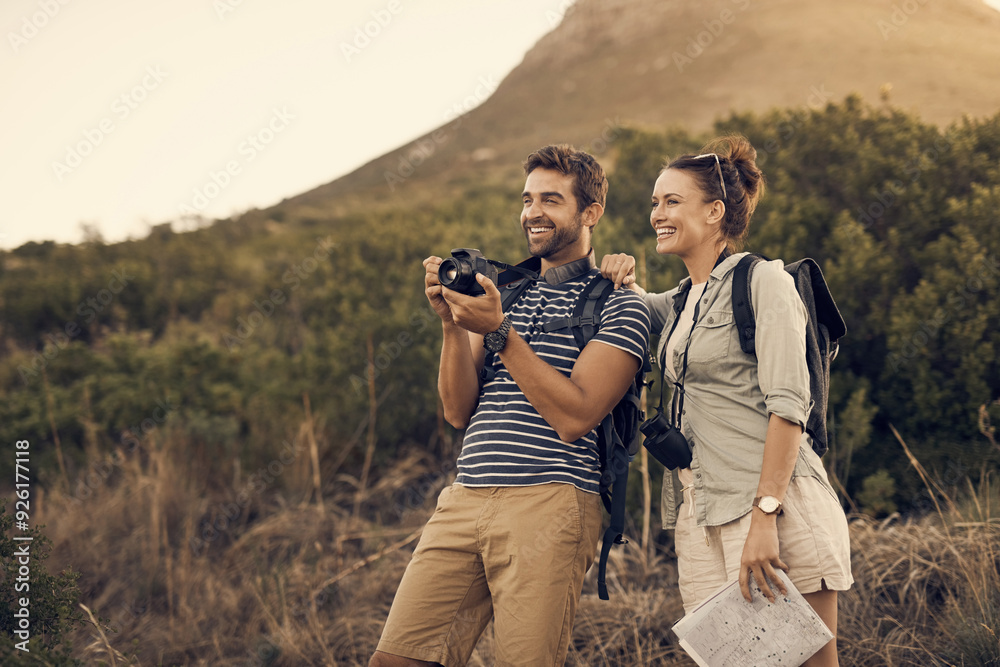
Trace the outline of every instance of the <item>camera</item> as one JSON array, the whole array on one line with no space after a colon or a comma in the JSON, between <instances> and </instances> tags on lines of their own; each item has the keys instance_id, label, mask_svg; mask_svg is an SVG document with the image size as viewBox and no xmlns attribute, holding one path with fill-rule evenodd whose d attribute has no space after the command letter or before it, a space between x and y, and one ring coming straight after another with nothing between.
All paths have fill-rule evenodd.
<instances>
[{"instance_id":1,"label":"camera","mask_svg":"<svg viewBox=\"0 0 1000 667\"><path fill-rule=\"evenodd\" d=\"M485 290L477 283L476 274L481 273L497 284L499 275L496 266L507 266L488 259L477 249L463 248L451 250L452 257L443 261L439 268L438 274L441 285L448 288L470 296L485 295Z\"/></svg>"},{"instance_id":2,"label":"camera","mask_svg":"<svg viewBox=\"0 0 1000 667\"><path fill-rule=\"evenodd\" d=\"M658 409L655 415L646 421L639 427L645 438L644 445L651 455L668 469L685 468L690 466L692 459L692 449L688 440L681 432L679 428L674 426L663 412L662 409Z\"/></svg>"}]
</instances>

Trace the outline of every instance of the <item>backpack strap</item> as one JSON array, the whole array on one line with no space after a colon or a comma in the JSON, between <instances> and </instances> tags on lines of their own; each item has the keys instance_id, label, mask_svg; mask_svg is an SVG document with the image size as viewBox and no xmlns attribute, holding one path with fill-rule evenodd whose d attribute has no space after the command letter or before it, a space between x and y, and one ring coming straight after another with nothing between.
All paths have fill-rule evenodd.
<instances>
[{"instance_id":1,"label":"backpack strap","mask_svg":"<svg viewBox=\"0 0 1000 667\"><path fill-rule=\"evenodd\" d=\"M578 299L571 317L551 321L543 324L542 330L547 333L567 329L571 330L578 348L582 350L585 345L596 335L600 322L600 315L604 305L614 288L614 282L598 274L585 287Z\"/></svg>"},{"instance_id":2,"label":"backpack strap","mask_svg":"<svg viewBox=\"0 0 1000 667\"><path fill-rule=\"evenodd\" d=\"M749 254L741 258L734 270L732 286L732 309L741 347L744 352L751 355L755 354L755 339L756 323L752 306L750 285L752 269L758 262L764 260L763 256L755 254Z\"/></svg>"},{"instance_id":3,"label":"backpack strap","mask_svg":"<svg viewBox=\"0 0 1000 667\"><path fill-rule=\"evenodd\" d=\"M630 459L634 452L632 443L624 443L615 427L614 409L598 425L598 442L604 445L598 448L601 474L601 499L610 517L609 524L603 535L601 552L598 565L598 593L601 600L609 600L606 582L607 561L613 544L628 544L624 536L628 471ZM614 290L614 282L598 274L588 282L578 298L571 317L545 323L542 328L547 333L569 329L579 349L583 349L598 332L604 305ZM635 405L640 406L637 398L631 397ZM642 373L649 367L645 365L638 371Z\"/></svg>"},{"instance_id":4,"label":"backpack strap","mask_svg":"<svg viewBox=\"0 0 1000 667\"><path fill-rule=\"evenodd\" d=\"M602 421L599 427L603 434L605 449L601 452L602 476L602 489L601 496L610 517L609 525L603 534L597 581L599 598L603 600L609 600L606 580L607 561L613 544L625 544L629 543L623 536L625 525L625 516L628 473L630 458L627 444L622 442L615 428L613 415L609 414Z\"/></svg>"}]
</instances>

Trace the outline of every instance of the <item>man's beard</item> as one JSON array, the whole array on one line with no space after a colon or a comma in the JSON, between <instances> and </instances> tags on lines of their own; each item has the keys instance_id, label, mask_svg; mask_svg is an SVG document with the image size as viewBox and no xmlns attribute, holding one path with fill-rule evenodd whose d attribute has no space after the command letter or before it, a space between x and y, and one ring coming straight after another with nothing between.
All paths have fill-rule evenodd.
<instances>
[{"instance_id":1,"label":"man's beard","mask_svg":"<svg viewBox=\"0 0 1000 667\"><path fill-rule=\"evenodd\" d=\"M530 237L530 233L527 228L532 226L529 221L524 224L526 238L528 242L528 251L533 257L548 258L570 245L578 241L583 229L582 214L578 213L575 217L573 226L566 228L558 228L546 218L540 218L548 225L553 225L553 231L546 239L533 242Z\"/></svg>"}]
</instances>

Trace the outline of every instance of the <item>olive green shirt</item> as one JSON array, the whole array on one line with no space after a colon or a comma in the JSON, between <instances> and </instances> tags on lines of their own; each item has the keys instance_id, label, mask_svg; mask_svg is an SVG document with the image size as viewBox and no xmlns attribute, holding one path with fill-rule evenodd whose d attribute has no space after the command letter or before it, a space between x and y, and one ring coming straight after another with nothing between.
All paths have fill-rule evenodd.
<instances>
[{"instance_id":1,"label":"olive green shirt","mask_svg":"<svg viewBox=\"0 0 1000 667\"><path fill-rule=\"evenodd\" d=\"M752 306L756 319L756 356L743 353L734 323L731 297L733 268L746 253L737 253L723 260L711 273L703 294L696 289L690 298L701 298L697 320L692 332L686 376L682 431L694 448L691 469L694 477L696 518L698 526L721 526L750 512L760 478L769 415L774 414L803 427L803 434L793 476L813 475L835 496L822 464L804 430L811 404L805 346L806 313L791 276L784 269L782 260L757 263L751 277ZM666 339L682 305L673 301L680 291L690 292L691 278L686 278L670 292L644 296L651 315L652 331L661 331L657 353L658 362L662 364ZM676 470L664 475L661 506L663 528L673 528L682 496ZM677 340L667 373L667 385L681 373L685 339Z\"/></svg>"}]
</instances>

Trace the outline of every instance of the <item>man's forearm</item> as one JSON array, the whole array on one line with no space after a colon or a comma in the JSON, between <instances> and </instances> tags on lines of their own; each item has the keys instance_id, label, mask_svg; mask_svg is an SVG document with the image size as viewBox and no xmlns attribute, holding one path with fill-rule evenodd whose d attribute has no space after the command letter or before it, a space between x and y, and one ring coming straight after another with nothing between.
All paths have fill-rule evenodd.
<instances>
[{"instance_id":1,"label":"man's forearm","mask_svg":"<svg viewBox=\"0 0 1000 667\"><path fill-rule=\"evenodd\" d=\"M475 360L472 355L469 332L456 325L444 323L443 328L443 339L438 386L443 406L445 419L453 426L460 429L466 427L478 403L479 395L479 383Z\"/></svg>"},{"instance_id":2,"label":"man's forearm","mask_svg":"<svg viewBox=\"0 0 1000 667\"><path fill-rule=\"evenodd\" d=\"M500 354L501 359L513 379L532 405L564 441L572 442L587 434L609 412L624 392L628 382L638 369L638 361L625 361L625 365L601 363L607 374L607 382L611 385L621 385L621 392L594 391L589 393L571 377L566 376L539 357L523 339L512 329L505 348ZM620 352L607 346L600 346L606 348L600 354L616 354Z\"/></svg>"}]
</instances>

